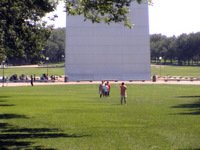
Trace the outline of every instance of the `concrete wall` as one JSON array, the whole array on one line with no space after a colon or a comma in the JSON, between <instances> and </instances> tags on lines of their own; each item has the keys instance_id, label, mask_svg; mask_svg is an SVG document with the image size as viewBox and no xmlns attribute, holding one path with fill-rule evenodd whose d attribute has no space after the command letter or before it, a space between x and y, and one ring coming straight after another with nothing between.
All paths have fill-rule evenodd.
<instances>
[{"instance_id":1,"label":"concrete wall","mask_svg":"<svg viewBox=\"0 0 200 150\"><path fill-rule=\"evenodd\" d=\"M146 4L139 5L134 3L131 7L130 17L135 26L131 29L126 27L122 24L113 24L109 25L101 23L102 24L93 24L89 21L83 22L84 18L81 16L67 16L66 29L65 71L65 75L68 77L68 81L87 80L150 80L150 53L149 34L148 11L148 5Z\"/></svg>"}]
</instances>

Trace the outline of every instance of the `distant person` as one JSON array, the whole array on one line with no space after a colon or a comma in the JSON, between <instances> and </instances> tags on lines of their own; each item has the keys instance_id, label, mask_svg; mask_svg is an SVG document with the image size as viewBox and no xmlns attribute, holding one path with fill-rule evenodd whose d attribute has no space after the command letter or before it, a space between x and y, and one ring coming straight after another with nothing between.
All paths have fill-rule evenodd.
<instances>
[{"instance_id":1,"label":"distant person","mask_svg":"<svg viewBox=\"0 0 200 150\"><path fill-rule=\"evenodd\" d=\"M31 81L31 86L33 86L33 79L34 81L32 74L31 76L31 80L30 83Z\"/></svg>"},{"instance_id":2,"label":"distant person","mask_svg":"<svg viewBox=\"0 0 200 150\"><path fill-rule=\"evenodd\" d=\"M121 103L122 105L123 103L126 104L127 102L127 87L123 81L120 87Z\"/></svg>"},{"instance_id":3,"label":"distant person","mask_svg":"<svg viewBox=\"0 0 200 150\"><path fill-rule=\"evenodd\" d=\"M108 91L107 96L110 96L110 92L111 86L108 80L107 83Z\"/></svg>"},{"instance_id":4,"label":"distant person","mask_svg":"<svg viewBox=\"0 0 200 150\"><path fill-rule=\"evenodd\" d=\"M108 96L109 87L108 86L106 82L103 86L103 96Z\"/></svg>"},{"instance_id":5,"label":"distant person","mask_svg":"<svg viewBox=\"0 0 200 150\"><path fill-rule=\"evenodd\" d=\"M99 83L99 91L100 99L103 95L103 89L104 81L102 81L100 85Z\"/></svg>"}]
</instances>

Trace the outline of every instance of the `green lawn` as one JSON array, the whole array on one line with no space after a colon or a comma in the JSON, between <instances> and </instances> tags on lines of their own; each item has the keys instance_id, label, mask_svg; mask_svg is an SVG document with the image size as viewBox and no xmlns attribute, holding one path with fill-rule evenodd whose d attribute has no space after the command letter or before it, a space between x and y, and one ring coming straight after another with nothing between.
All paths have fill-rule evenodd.
<instances>
[{"instance_id":1,"label":"green lawn","mask_svg":"<svg viewBox=\"0 0 200 150\"><path fill-rule=\"evenodd\" d=\"M200 149L200 92L200 86L172 85L128 85L128 104L121 106L119 100L119 85L112 85L111 97L99 99L97 85L66 85L23 87L8 87L0 88L0 149L38 149L74 150L157 150Z\"/></svg>"},{"instance_id":2,"label":"green lawn","mask_svg":"<svg viewBox=\"0 0 200 150\"><path fill-rule=\"evenodd\" d=\"M163 76L185 76L200 77L200 67L194 66L161 66L161 68L158 64L157 66L153 65L151 68L151 75L159 75L161 74ZM8 68L4 69L5 74L6 76L10 76L16 73L16 74L20 75L23 74L29 75L34 74L38 76L41 76L43 73L47 73L47 67L45 66L37 68ZM61 65L57 64L58 65L52 65L52 64L48 66L48 74L51 75L64 75L64 68L62 64ZM1 76L3 71L1 67L0 72L0 76Z\"/></svg>"},{"instance_id":3,"label":"green lawn","mask_svg":"<svg viewBox=\"0 0 200 150\"><path fill-rule=\"evenodd\" d=\"M161 73L161 76L185 76L196 77L200 77L200 66L175 66L161 65L163 66L156 65L155 67L155 65L151 67L151 74L154 75L160 75Z\"/></svg>"},{"instance_id":4,"label":"green lawn","mask_svg":"<svg viewBox=\"0 0 200 150\"><path fill-rule=\"evenodd\" d=\"M64 75L64 67L58 67L52 66L48 66L48 68L46 66L42 66L44 67L31 67L27 68L29 67L23 68L24 67L20 68L5 68L4 71L5 76L10 76L14 74L21 75L21 74L30 75L28 76L33 75L40 76L45 73L46 75L47 71L47 68L48 70L48 74L51 75ZM0 76L1 76L3 71L1 67L1 69L0 72L1 70Z\"/></svg>"}]
</instances>

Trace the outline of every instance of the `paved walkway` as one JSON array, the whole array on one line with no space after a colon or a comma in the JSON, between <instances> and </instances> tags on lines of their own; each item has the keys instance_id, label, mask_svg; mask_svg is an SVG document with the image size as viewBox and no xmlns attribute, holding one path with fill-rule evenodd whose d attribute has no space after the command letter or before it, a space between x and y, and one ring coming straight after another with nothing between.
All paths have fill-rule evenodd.
<instances>
[{"instance_id":1,"label":"paved walkway","mask_svg":"<svg viewBox=\"0 0 200 150\"><path fill-rule=\"evenodd\" d=\"M165 78L157 78L157 80L156 82L148 81L123 81L127 84L159 84L183 85L200 85L200 79L198 80L193 81L187 80L188 81L181 80L183 81L173 80L165 81ZM34 86L47 85L65 85L82 84L99 84L102 82L100 81L91 81L93 82L88 81L72 82L66 82L62 81L65 80L62 78L61 80L53 82L34 82ZM0 83L0 87L4 87L21 86L31 86L30 82L7 82L5 83ZM41 67L37 65L28 65L26 66L8 66L11 67ZM121 84L122 81L114 82L116 81L110 81L111 84Z\"/></svg>"},{"instance_id":2,"label":"paved walkway","mask_svg":"<svg viewBox=\"0 0 200 150\"><path fill-rule=\"evenodd\" d=\"M153 84L151 85L156 84L163 84L167 85L165 84L172 85L200 85L200 81L167 81L159 80L155 82L149 81L123 81L127 84ZM58 81L60 82L34 82L34 86L47 85L71 85L78 84L76 85L80 84L78 85L85 84L99 84L102 82L100 81L88 81L72 82L64 82ZM8 82L4 83L0 83L0 87L4 87L21 86L31 86L30 82L21 82L15 83L11 82ZM112 84L121 84L122 81L116 81L118 82L112 81L109 82Z\"/></svg>"}]
</instances>

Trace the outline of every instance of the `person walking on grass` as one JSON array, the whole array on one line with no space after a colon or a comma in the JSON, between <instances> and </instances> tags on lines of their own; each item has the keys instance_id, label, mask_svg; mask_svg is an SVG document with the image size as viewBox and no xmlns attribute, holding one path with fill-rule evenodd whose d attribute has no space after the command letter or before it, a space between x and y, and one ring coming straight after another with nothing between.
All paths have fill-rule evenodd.
<instances>
[{"instance_id":1,"label":"person walking on grass","mask_svg":"<svg viewBox=\"0 0 200 150\"><path fill-rule=\"evenodd\" d=\"M107 81L108 93L107 97L108 96L110 96L110 92L111 86L109 82L110 81Z\"/></svg>"},{"instance_id":2,"label":"person walking on grass","mask_svg":"<svg viewBox=\"0 0 200 150\"><path fill-rule=\"evenodd\" d=\"M125 105L127 102L127 87L124 82L122 82L120 88L121 102L121 106L124 102Z\"/></svg>"},{"instance_id":3,"label":"person walking on grass","mask_svg":"<svg viewBox=\"0 0 200 150\"><path fill-rule=\"evenodd\" d=\"M104 81L102 81L100 85L99 83L99 92L100 98L104 95L103 91Z\"/></svg>"},{"instance_id":4,"label":"person walking on grass","mask_svg":"<svg viewBox=\"0 0 200 150\"><path fill-rule=\"evenodd\" d=\"M31 74L31 80L30 81L32 87L33 85L33 76Z\"/></svg>"},{"instance_id":5,"label":"person walking on grass","mask_svg":"<svg viewBox=\"0 0 200 150\"><path fill-rule=\"evenodd\" d=\"M109 88L106 82L103 86L103 96L106 97L108 96Z\"/></svg>"}]
</instances>

